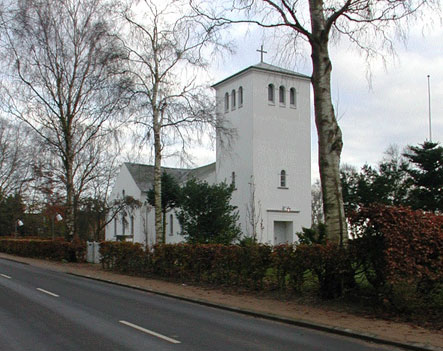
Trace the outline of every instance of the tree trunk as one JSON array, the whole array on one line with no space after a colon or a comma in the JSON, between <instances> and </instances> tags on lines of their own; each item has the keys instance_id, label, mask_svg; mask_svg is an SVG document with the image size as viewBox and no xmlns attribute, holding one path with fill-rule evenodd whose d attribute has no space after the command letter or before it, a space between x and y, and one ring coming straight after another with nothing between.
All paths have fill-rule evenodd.
<instances>
[{"instance_id":1,"label":"tree trunk","mask_svg":"<svg viewBox=\"0 0 443 351\"><path fill-rule=\"evenodd\" d=\"M68 240L73 240L75 233L75 219L74 196L74 190L73 167L73 163L72 159L69 155L65 161L66 173L66 209L65 220L67 232L66 233Z\"/></svg>"},{"instance_id":2,"label":"tree trunk","mask_svg":"<svg viewBox=\"0 0 443 351\"><path fill-rule=\"evenodd\" d=\"M343 245L347 238L347 225L345 216L340 177L340 158L343 145L342 134L337 122L331 98L331 90L330 80L332 67L328 51L328 40L320 34L311 38L312 56L313 70L312 81L314 96L315 119L318 137L318 148L319 168L323 198L323 207L328 239L332 242Z\"/></svg>"},{"instance_id":3,"label":"tree trunk","mask_svg":"<svg viewBox=\"0 0 443 351\"><path fill-rule=\"evenodd\" d=\"M154 176L154 191L155 195L154 199L155 215L155 226L156 244L163 243L163 233L162 212L161 189L161 156L162 152L160 135L159 120L159 114L156 109L154 112L154 147L155 153Z\"/></svg>"},{"instance_id":4,"label":"tree trunk","mask_svg":"<svg viewBox=\"0 0 443 351\"><path fill-rule=\"evenodd\" d=\"M162 235L162 239L163 243L166 243L166 210L163 210L162 212L163 222Z\"/></svg>"}]
</instances>

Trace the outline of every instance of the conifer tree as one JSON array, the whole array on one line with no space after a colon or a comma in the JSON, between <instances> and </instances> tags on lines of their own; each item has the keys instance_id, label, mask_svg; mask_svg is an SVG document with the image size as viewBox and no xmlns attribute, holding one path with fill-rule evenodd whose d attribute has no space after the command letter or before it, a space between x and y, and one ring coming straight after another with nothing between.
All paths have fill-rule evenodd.
<instances>
[{"instance_id":1,"label":"conifer tree","mask_svg":"<svg viewBox=\"0 0 443 351\"><path fill-rule=\"evenodd\" d=\"M443 209L443 147L436 143L426 141L418 146L409 146L407 151L404 155L410 162L413 166L408 168L408 172L412 180L413 187L409 197L410 205L415 209L422 209L432 211L437 211L441 212Z\"/></svg>"}]
</instances>

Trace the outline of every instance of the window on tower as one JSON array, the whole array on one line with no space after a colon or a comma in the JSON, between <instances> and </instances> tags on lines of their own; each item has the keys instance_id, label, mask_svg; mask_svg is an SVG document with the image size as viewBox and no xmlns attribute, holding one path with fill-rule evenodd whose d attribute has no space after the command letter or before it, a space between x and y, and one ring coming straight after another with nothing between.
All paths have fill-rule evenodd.
<instances>
[{"instance_id":1,"label":"window on tower","mask_svg":"<svg viewBox=\"0 0 443 351\"><path fill-rule=\"evenodd\" d=\"M236 91L234 90L232 90L231 95L231 108L233 111L236 107Z\"/></svg>"},{"instance_id":2,"label":"window on tower","mask_svg":"<svg viewBox=\"0 0 443 351\"><path fill-rule=\"evenodd\" d=\"M173 214L170 214L170 231L169 235L172 236L174 235L173 221L174 217L173 219Z\"/></svg>"},{"instance_id":3,"label":"window on tower","mask_svg":"<svg viewBox=\"0 0 443 351\"><path fill-rule=\"evenodd\" d=\"M285 188L287 187L286 176L286 172L285 170L281 170L280 175L280 186L281 188Z\"/></svg>"},{"instance_id":4,"label":"window on tower","mask_svg":"<svg viewBox=\"0 0 443 351\"><path fill-rule=\"evenodd\" d=\"M225 112L228 112L229 110L229 94L230 93L226 92L224 102L225 108Z\"/></svg>"},{"instance_id":5,"label":"window on tower","mask_svg":"<svg viewBox=\"0 0 443 351\"><path fill-rule=\"evenodd\" d=\"M273 84L269 84L268 87L268 101L272 103L276 102L275 101L274 92L274 86Z\"/></svg>"},{"instance_id":6,"label":"window on tower","mask_svg":"<svg viewBox=\"0 0 443 351\"><path fill-rule=\"evenodd\" d=\"M243 106L243 88L240 86L238 90L238 104L239 108Z\"/></svg>"},{"instance_id":7,"label":"window on tower","mask_svg":"<svg viewBox=\"0 0 443 351\"><path fill-rule=\"evenodd\" d=\"M296 107L296 90L295 88L291 88L290 91L290 106L292 107Z\"/></svg>"},{"instance_id":8,"label":"window on tower","mask_svg":"<svg viewBox=\"0 0 443 351\"><path fill-rule=\"evenodd\" d=\"M235 189L236 187L236 175L234 171L233 170L231 177L231 184Z\"/></svg>"},{"instance_id":9,"label":"window on tower","mask_svg":"<svg viewBox=\"0 0 443 351\"><path fill-rule=\"evenodd\" d=\"M285 104L285 88L284 86L280 86L279 89L279 103L281 104Z\"/></svg>"}]
</instances>

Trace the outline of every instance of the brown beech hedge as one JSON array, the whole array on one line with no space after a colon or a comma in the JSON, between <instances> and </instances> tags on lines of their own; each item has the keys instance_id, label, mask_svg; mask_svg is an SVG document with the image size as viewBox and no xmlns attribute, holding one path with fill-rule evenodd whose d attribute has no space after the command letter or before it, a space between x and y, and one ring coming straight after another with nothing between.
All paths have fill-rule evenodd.
<instances>
[{"instance_id":1,"label":"brown beech hedge","mask_svg":"<svg viewBox=\"0 0 443 351\"><path fill-rule=\"evenodd\" d=\"M408 282L431 283L441 283L443 278L443 216L419 210L414 210L404 207L394 207L378 205L373 205L362 209L351 215L350 220L356 239L351 241L355 251L357 262L362 265L369 278L370 282L377 286L389 283Z\"/></svg>"},{"instance_id":2,"label":"brown beech hedge","mask_svg":"<svg viewBox=\"0 0 443 351\"><path fill-rule=\"evenodd\" d=\"M65 260L71 262L81 262L85 261L86 245L84 242L75 240L71 242L68 242L62 239L51 240L35 239L0 238L0 252L26 257L39 258L60 261Z\"/></svg>"},{"instance_id":3,"label":"brown beech hedge","mask_svg":"<svg viewBox=\"0 0 443 351\"><path fill-rule=\"evenodd\" d=\"M394 299L398 294L398 286L405 283L415 296L420 298L432 292L440 300L443 283L443 263L441 253L443 249L443 216L400 207L372 206L361 209L350 217L352 232L354 236L346 247L340 247L331 243L306 245L281 245L273 247L260 244L247 245L187 244L173 244L157 245L145 250L140 244L116 242L105 242L101 244L102 263L105 268L129 274L222 286L243 287L249 289L281 290L288 292L303 291L308 281L310 287L314 287L322 298L335 298L350 292L361 293L370 286L378 299L387 299L394 304Z\"/></svg>"}]
</instances>

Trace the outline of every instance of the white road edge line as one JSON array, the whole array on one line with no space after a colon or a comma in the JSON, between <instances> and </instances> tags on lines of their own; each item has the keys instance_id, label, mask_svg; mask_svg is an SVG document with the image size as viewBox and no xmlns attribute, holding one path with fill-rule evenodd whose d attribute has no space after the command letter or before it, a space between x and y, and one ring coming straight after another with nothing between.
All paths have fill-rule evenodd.
<instances>
[{"instance_id":1,"label":"white road edge line","mask_svg":"<svg viewBox=\"0 0 443 351\"><path fill-rule=\"evenodd\" d=\"M160 334L150 330L144 328L126 321L122 320L118 321L123 324L143 332L148 334L159 338L174 344L180 344L181 342L179 341Z\"/></svg>"},{"instance_id":2,"label":"white road edge line","mask_svg":"<svg viewBox=\"0 0 443 351\"><path fill-rule=\"evenodd\" d=\"M56 294L46 290L39 288L37 288L35 289L41 292L45 293L54 297L58 297L60 296Z\"/></svg>"},{"instance_id":3,"label":"white road edge line","mask_svg":"<svg viewBox=\"0 0 443 351\"><path fill-rule=\"evenodd\" d=\"M0 274L0 276L5 277L3 278L11 279L11 277L7 275L3 274Z\"/></svg>"}]
</instances>

